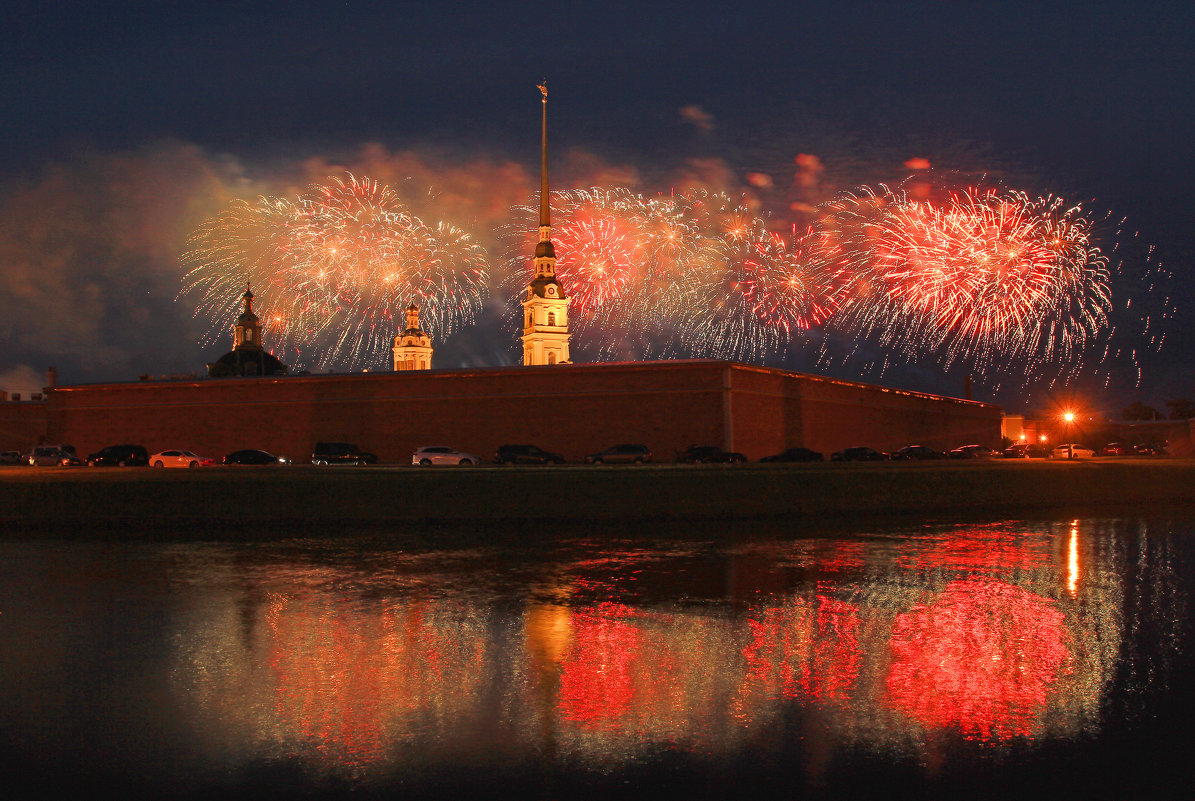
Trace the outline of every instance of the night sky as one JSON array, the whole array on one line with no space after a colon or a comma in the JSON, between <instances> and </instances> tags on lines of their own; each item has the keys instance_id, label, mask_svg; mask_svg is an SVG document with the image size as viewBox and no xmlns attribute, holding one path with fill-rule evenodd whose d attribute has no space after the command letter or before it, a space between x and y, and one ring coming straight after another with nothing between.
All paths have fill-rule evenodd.
<instances>
[{"instance_id":1,"label":"night sky","mask_svg":"<svg viewBox=\"0 0 1195 801\"><path fill-rule=\"evenodd\" d=\"M978 375L976 396L1031 413L1069 392L1110 415L1137 398L1164 409L1165 400L1195 396L1195 328L1189 319L1195 237L1190 200L1195 174L1195 56L1185 4L756 3L737 8L697 3L300 3L6 3L0 68L0 389L39 389L46 365L57 366L63 384L135 379L137 375L200 372L231 345L203 341L207 325L182 296L179 256L189 233L234 198L295 194L311 183L348 170L425 191L423 213L453 220L495 250L513 204L532 200L537 181L539 80L549 79L553 188L622 185L651 196L693 186L742 195L780 231L811 222L786 193L798 154L813 154L823 167L802 200L817 204L859 186L901 182L909 159L925 159L939 176L983 177L1032 194L1059 194L1101 220L1101 245L1133 275L1159 263L1174 273L1174 280L1113 286L1147 307L1169 297L1178 309L1159 353L1144 353L1139 387L1135 369L1114 369L1107 389L1082 378L1069 387L1038 385L1026 395ZM857 357L822 372L911 389L961 395L963 369L944 370L938 359L875 368L882 347L868 342ZM437 349L437 367L514 363L518 336L492 316ZM800 370L815 369L797 354L779 354L768 363Z\"/></svg>"}]
</instances>

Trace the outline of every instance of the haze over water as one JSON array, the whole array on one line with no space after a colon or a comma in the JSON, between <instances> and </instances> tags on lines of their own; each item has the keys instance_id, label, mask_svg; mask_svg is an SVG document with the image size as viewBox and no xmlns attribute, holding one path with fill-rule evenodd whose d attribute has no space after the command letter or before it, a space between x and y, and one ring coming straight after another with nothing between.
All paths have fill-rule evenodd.
<instances>
[{"instance_id":1,"label":"haze over water","mask_svg":"<svg viewBox=\"0 0 1195 801\"><path fill-rule=\"evenodd\" d=\"M0 542L0 740L6 773L42 796L66 789L191 795L442 794L561 796L655 795L722 796L749 790L848 795L883 789L947 796L1152 795L1188 773L1182 745L1191 711L1189 598L1195 518L1063 519L873 526L849 531L735 530L713 523L663 535L647 530L563 531L528 542L513 528L474 532L466 545L436 548L398 531L256 544Z\"/></svg>"}]
</instances>

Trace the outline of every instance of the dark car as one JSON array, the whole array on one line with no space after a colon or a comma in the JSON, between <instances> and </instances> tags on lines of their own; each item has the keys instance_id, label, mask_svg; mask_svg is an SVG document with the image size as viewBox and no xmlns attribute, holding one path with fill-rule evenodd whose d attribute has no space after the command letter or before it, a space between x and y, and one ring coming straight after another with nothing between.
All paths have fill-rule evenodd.
<instances>
[{"instance_id":1,"label":"dark car","mask_svg":"<svg viewBox=\"0 0 1195 801\"><path fill-rule=\"evenodd\" d=\"M1101 456L1121 456L1132 455L1136 452L1133 446L1121 443L1113 442L1105 445L1097 452Z\"/></svg>"},{"instance_id":2,"label":"dark car","mask_svg":"<svg viewBox=\"0 0 1195 801\"><path fill-rule=\"evenodd\" d=\"M1134 446L1133 448L1135 455L1148 456L1158 456L1165 455L1167 451L1165 446L1154 443L1143 443Z\"/></svg>"},{"instance_id":3,"label":"dark car","mask_svg":"<svg viewBox=\"0 0 1195 801\"><path fill-rule=\"evenodd\" d=\"M804 447L789 448L777 454L761 457L760 462L819 462L824 461L823 454Z\"/></svg>"},{"instance_id":4,"label":"dark car","mask_svg":"<svg viewBox=\"0 0 1195 801\"><path fill-rule=\"evenodd\" d=\"M888 455L882 452L876 451L868 447L852 447L832 454L831 461L841 462L844 461L882 461L888 459Z\"/></svg>"},{"instance_id":5,"label":"dark car","mask_svg":"<svg viewBox=\"0 0 1195 801\"><path fill-rule=\"evenodd\" d=\"M590 464L642 464L651 460L651 453L647 446L639 444L618 444L598 453L585 456L585 463Z\"/></svg>"},{"instance_id":6,"label":"dark car","mask_svg":"<svg viewBox=\"0 0 1195 801\"><path fill-rule=\"evenodd\" d=\"M1047 458L1049 455L1049 449L1042 445L1031 443L1017 443L1005 449L1002 453L1004 458Z\"/></svg>"},{"instance_id":7,"label":"dark car","mask_svg":"<svg viewBox=\"0 0 1195 801\"><path fill-rule=\"evenodd\" d=\"M495 461L499 464L535 464L539 465L552 464L563 464L564 460L562 455L546 451L534 445L519 445L509 444L500 446L497 450Z\"/></svg>"},{"instance_id":8,"label":"dark car","mask_svg":"<svg viewBox=\"0 0 1195 801\"><path fill-rule=\"evenodd\" d=\"M291 460L285 457L277 456L263 450L251 449L243 449L224 456L221 464L228 465L267 465L290 464Z\"/></svg>"},{"instance_id":9,"label":"dark car","mask_svg":"<svg viewBox=\"0 0 1195 801\"><path fill-rule=\"evenodd\" d=\"M996 457L997 453L991 449L981 445L976 444L972 444L953 449L949 453L949 457L953 459L987 459Z\"/></svg>"},{"instance_id":10,"label":"dark car","mask_svg":"<svg viewBox=\"0 0 1195 801\"><path fill-rule=\"evenodd\" d=\"M40 445L31 449L28 453L19 455L21 460L31 466L78 466L84 462L79 458L73 445Z\"/></svg>"},{"instance_id":11,"label":"dark car","mask_svg":"<svg viewBox=\"0 0 1195 801\"><path fill-rule=\"evenodd\" d=\"M676 462L692 464L725 464L744 463L748 460L742 453L727 451L717 446L699 446L693 445L677 453Z\"/></svg>"},{"instance_id":12,"label":"dark car","mask_svg":"<svg viewBox=\"0 0 1195 801\"><path fill-rule=\"evenodd\" d=\"M149 454L145 447L138 445L121 444L108 446L95 453L90 454L86 459L87 465L91 467L102 466L149 466Z\"/></svg>"},{"instance_id":13,"label":"dark car","mask_svg":"<svg viewBox=\"0 0 1195 801\"><path fill-rule=\"evenodd\" d=\"M901 448L891 454L891 460L923 460L942 459L946 458L946 454L926 446L916 445L910 445Z\"/></svg>"},{"instance_id":14,"label":"dark car","mask_svg":"<svg viewBox=\"0 0 1195 801\"><path fill-rule=\"evenodd\" d=\"M0 451L0 464L7 464L14 465L22 463L21 452L16 450Z\"/></svg>"},{"instance_id":15,"label":"dark car","mask_svg":"<svg viewBox=\"0 0 1195 801\"><path fill-rule=\"evenodd\" d=\"M350 465L377 464L377 458L375 454L361 450L354 444L341 442L320 442L315 445L311 458L311 463L315 465Z\"/></svg>"}]
</instances>

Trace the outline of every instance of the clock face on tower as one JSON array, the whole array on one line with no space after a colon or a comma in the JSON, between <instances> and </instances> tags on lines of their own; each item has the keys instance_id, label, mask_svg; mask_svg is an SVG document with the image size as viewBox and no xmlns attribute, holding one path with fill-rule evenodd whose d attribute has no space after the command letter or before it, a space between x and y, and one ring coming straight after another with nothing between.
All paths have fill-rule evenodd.
<instances>
[{"instance_id":1,"label":"clock face on tower","mask_svg":"<svg viewBox=\"0 0 1195 801\"><path fill-rule=\"evenodd\" d=\"M556 294L556 292L555 287L549 286L547 289L547 295L549 296L553 296L553 298Z\"/></svg>"}]
</instances>

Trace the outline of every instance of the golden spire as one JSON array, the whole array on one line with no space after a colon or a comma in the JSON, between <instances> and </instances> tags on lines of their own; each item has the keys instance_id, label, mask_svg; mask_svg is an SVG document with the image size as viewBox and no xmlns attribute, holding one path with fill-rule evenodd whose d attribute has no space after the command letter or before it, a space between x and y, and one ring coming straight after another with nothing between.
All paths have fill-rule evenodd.
<instances>
[{"instance_id":1,"label":"golden spire","mask_svg":"<svg viewBox=\"0 0 1195 801\"><path fill-rule=\"evenodd\" d=\"M547 88L545 78L542 84L537 85L542 95L542 124L541 147L541 176L540 241L547 241L548 235L546 229L550 228L547 138L546 123Z\"/></svg>"}]
</instances>

